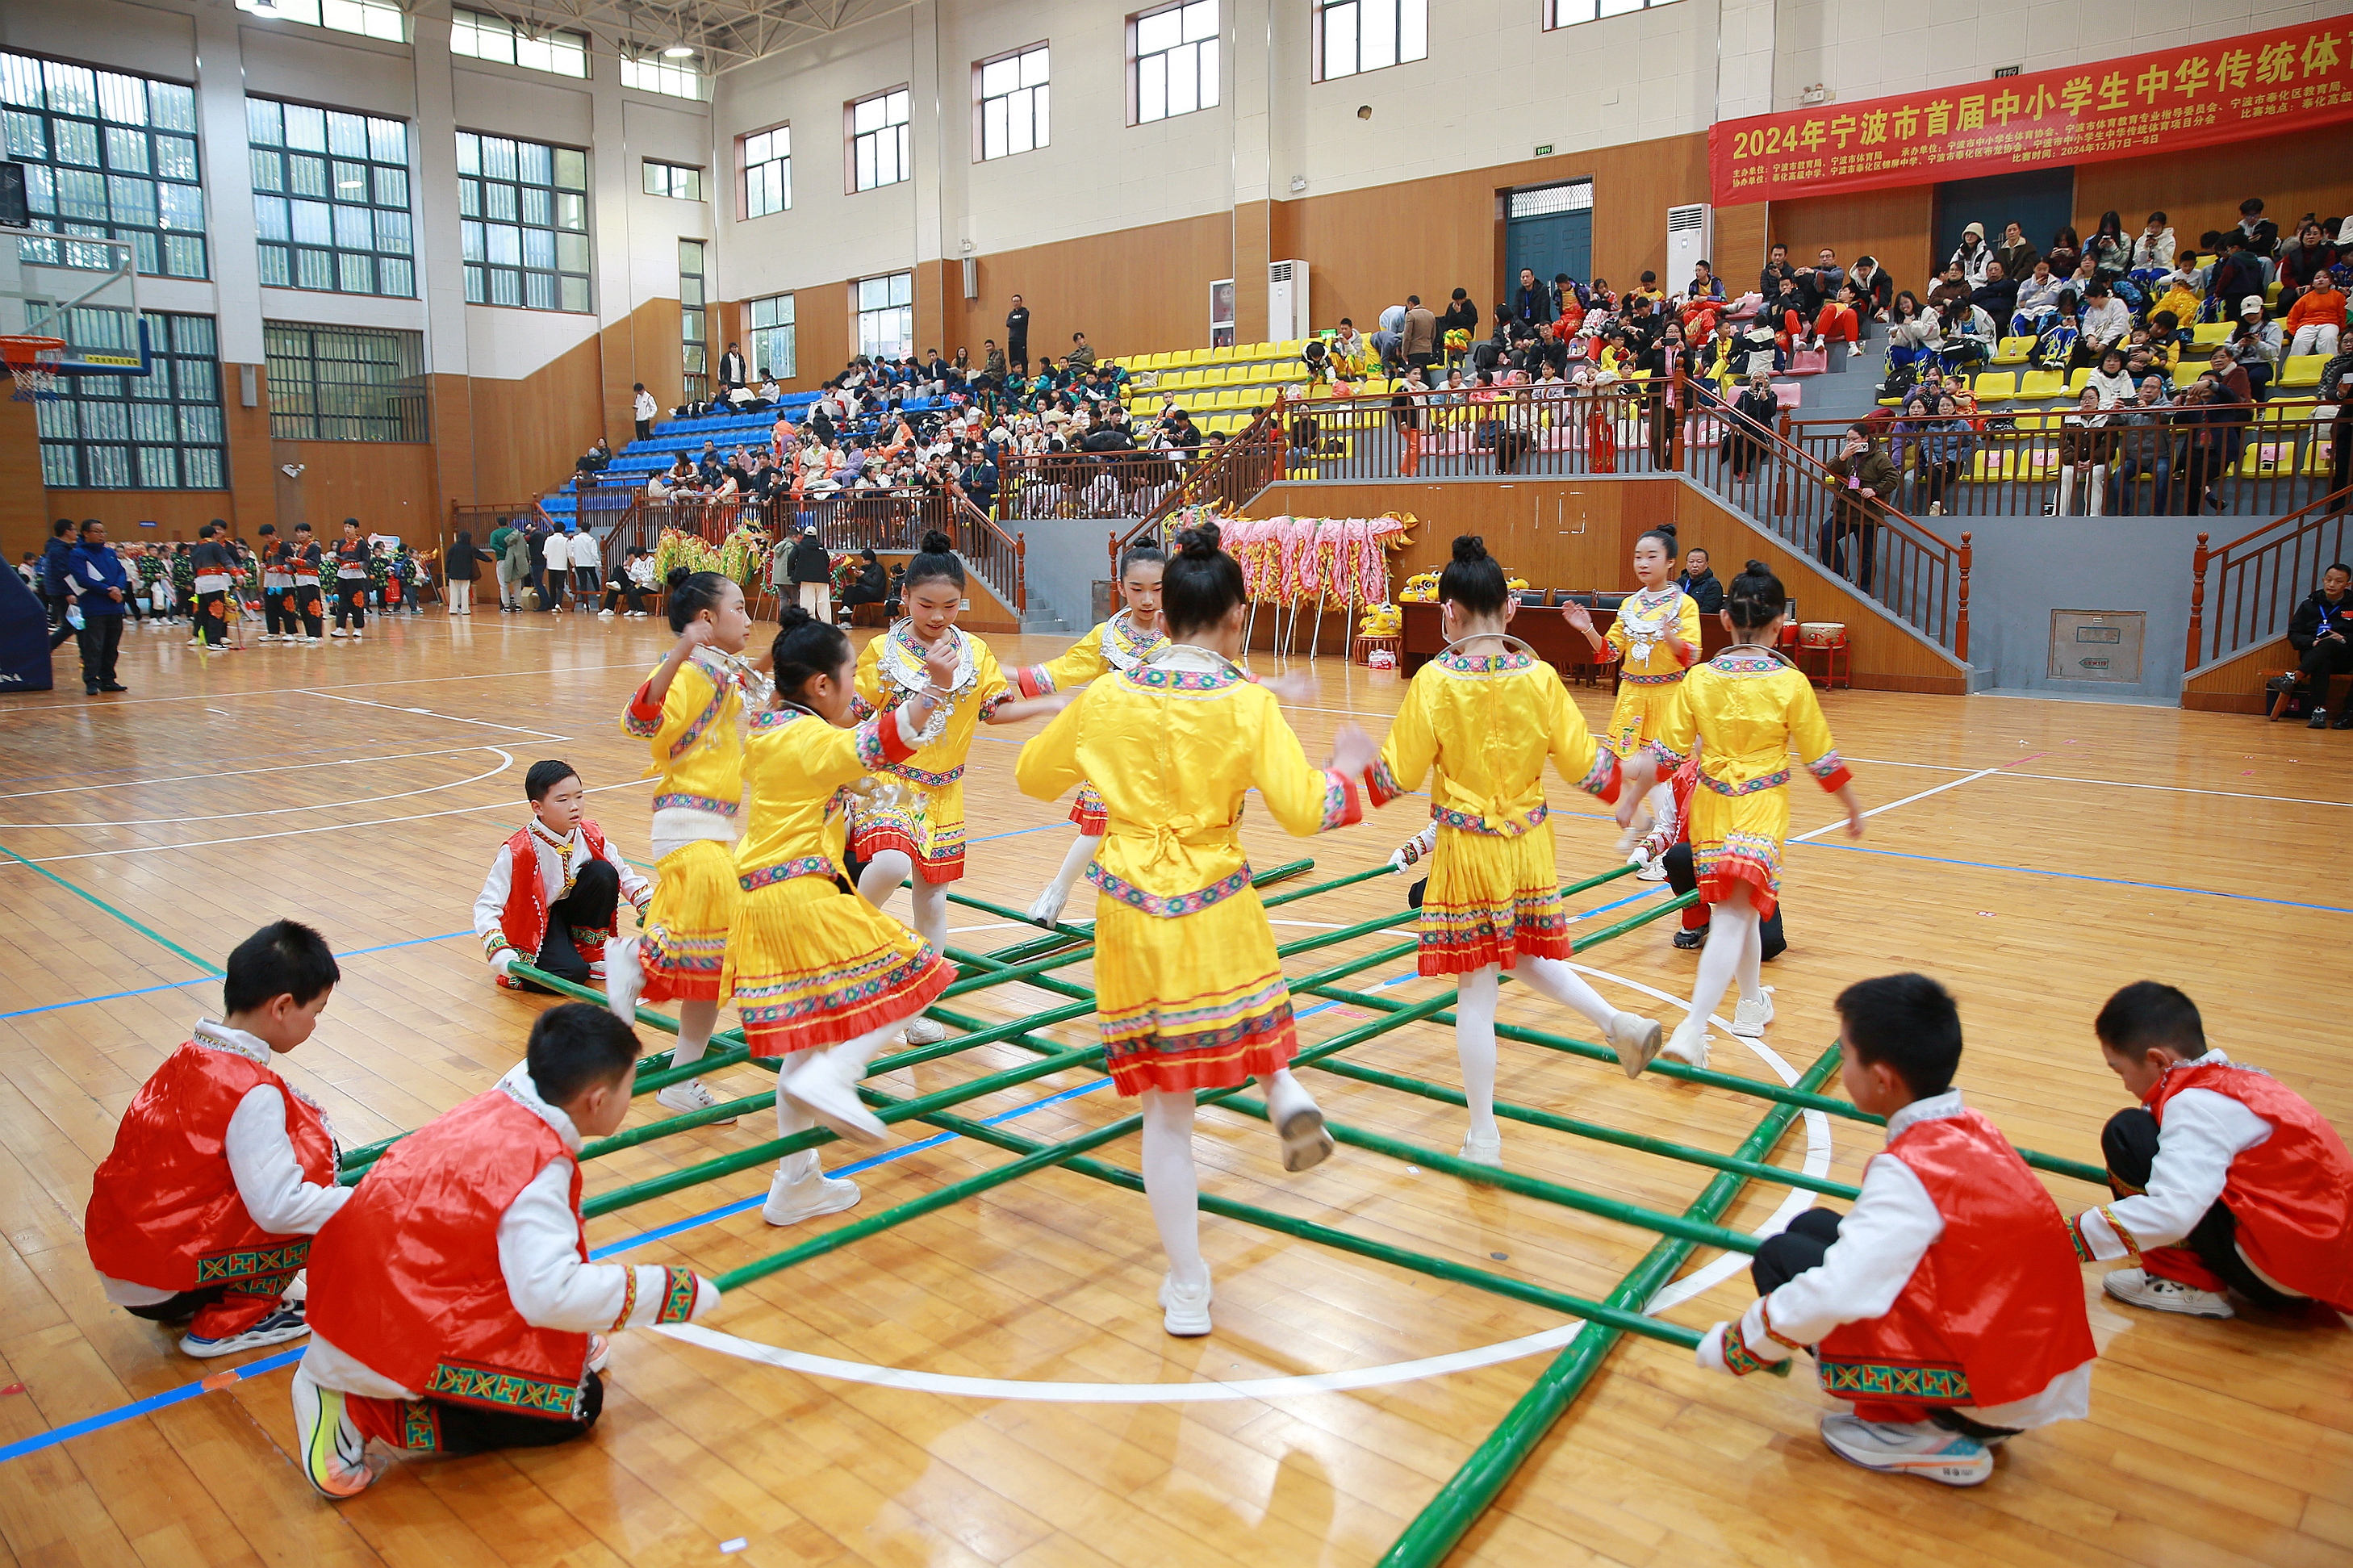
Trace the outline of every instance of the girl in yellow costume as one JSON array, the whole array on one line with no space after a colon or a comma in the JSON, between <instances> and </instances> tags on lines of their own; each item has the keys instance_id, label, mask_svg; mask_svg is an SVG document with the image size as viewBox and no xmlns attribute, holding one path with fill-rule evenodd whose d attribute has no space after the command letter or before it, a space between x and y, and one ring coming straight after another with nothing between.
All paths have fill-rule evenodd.
<instances>
[{"instance_id":1,"label":"girl in yellow costume","mask_svg":"<svg viewBox=\"0 0 2353 1568\"><path fill-rule=\"evenodd\" d=\"M1126 603L1124 609L1079 639L1057 659L1015 672L1014 682L1024 696L1041 695L1092 682L1110 673L1132 670L1163 640L1159 606L1166 556L1160 549L1147 545L1130 547L1120 563L1120 586ZM1069 819L1080 831L1056 875L1034 902L1029 917L1050 927L1059 920L1079 876L1092 861L1105 832L1106 818L1101 796L1091 784L1082 783Z\"/></svg>"},{"instance_id":2,"label":"girl in yellow costume","mask_svg":"<svg viewBox=\"0 0 2353 1568\"><path fill-rule=\"evenodd\" d=\"M849 727L856 699L853 654L845 634L796 606L784 609L773 652L775 705L751 716L743 767L750 789L749 828L735 860L743 901L729 940L723 985L734 997L753 1057L783 1057L776 1107L780 1136L789 1137L819 1120L846 1138L879 1144L887 1129L860 1101L853 1087L873 1056L948 985L955 971L933 946L838 885L850 787L879 765L908 758L955 673L955 649L944 641L926 652L926 684L896 706ZM860 1196L854 1182L823 1176L816 1150L807 1149L782 1159L762 1214L778 1226L849 1208Z\"/></svg>"},{"instance_id":3,"label":"girl in yellow costume","mask_svg":"<svg viewBox=\"0 0 2353 1568\"><path fill-rule=\"evenodd\" d=\"M1676 584L1677 542L1672 524L1641 534L1633 551L1633 568L1643 588L1623 600L1606 639L1595 630L1588 611L1581 605L1564 606L1563 618L1587 638L1597 654L1607 645L1622 663L1619 689L1603 741L1622 762L1658 736L1689 666L1700 656L1700 615L1696 602ZM1652 784L1643 803L1655 821L1664 821L1672 811L1672 792L1664 783ZM1642 866L1641 880L1656 881L1664 879L1663 853L1654 858L1639 847L1628 859ZM1670 766L1658 771L1662 779L1673 771Z\"/></svg>"},{"instance_id":4,"label":"girl in yellow costume","mask_svg":"<svg viewBox=\"0 0 2353 1568\"><path fill-rule=\"evenodd\" d=\"M902 591L907 618L867 643L856 665L857 718L896 707L929 682L925 665L934 647L952 649L956 662L946 704L931 714L914 756L873 769L879 788L857 806L849 841L853 854L866 864L857 883L860 894L879 909L900 885L912 879L912 926L934 949L945 946L947 885L963 875L965 832L963 774L977 725L1002 725L1059 711L1069 697L1016 698L987 645L955 626L966 587L964 569L947 535L931 532L907 567ZM909 1041L922 1044L942 1039L940 1026L921 1018L909 1027Z\"/></svg>"},{"instance_id":5,"label":"girl in yellow costume","mask_svg":"<svg viewBox=\"0 0 2353 1568\"><path fill-rule=\"evenodd\" d=\"M1244 582L1239 563L1219 549L1214 526L1186 533L1166 569L1163 602L1169 639L1135 668L1096 682L1020 754L1016 782L1030 797L1051 800L1084 779L1102 793L1109 821L1100 857L1087 874L1099 892L1094 983L1108 1070L1121 1094L1142 1096L1144 1185L1171 1266L1158 1297L1171 1335L1208 1334L1212 1285L1198 1246L1198 1189L1190 1146L1195 1091L1260 1078L1289 1171L1307 1170L1332 1149L1320 1109L1286 1068L1296 1049L1292 1002L1237 831L1247 791L1255 785L1276 822L1297 836L1342 827L1360 818L1359 778L1376 758L1371 740L1351 725L1341 727L1328 768L1311 767L1271 693L1248 680L1232 661L1242 646Z\"/></svg>"},{"instance_id":6,"label":"girl in yellow costume","mask_svg":"<svg viewBox=\"0 0 2353 1568\"><path fill-rule=\"evenodd\" d=\"M741 810L744 685L751 673L739 657L749 640L750 623L740 586L718 573L674 570L667 581L667 610L679 641L636 693L622 719L624 732L649 742L654 775L659 779L653 803L652 844L658 879L640 937L607 946L606 990L615 1015L634 1025L638 1001L676 1001L680 1028L671 1063L686 1066L703 1055L727 993L723 972L726 943L740 901L733 853ZM689 1112L719 1103L701 1080L687 1080L659 1091L659 1104Z\"/></svg>"},{"instance_id":7,"label":"girl in yellow costume","mask_svg":"<svg viewBox=\"0 0 2353 1568\"><path fill-rule=\"evenodd\" d=\"M1734 978L1740 987L1732 1026L1735 1034L1759 1037L1774 1012L1759 981L1760 921L1777 907L1782 855L1790 821L1788 747L1793 739L1808 771L1840 800L1851 836L1862 836L1862 813L1808 679L1772 651L1787 616L1784 585L1762 563L1752 560L1726 589L1725 609L1738 641L1692 673L1656 741L1673 763L1702 743L1689 831L1695 876L1712 915L1688 1014L1665 1047L1665 1054L1697 1067L1707 1062L1706 1020Z\"/></svg>"},{"instance_id":8,"label":"girl in yellow costume","mask_svg":"<svg viewBox=\"0 0 2353 1568\"><path fill-rule=\"evenodd\" d=\"M1504 631L1516 608L1501 568L1476 536L1458 536L1439 588L1446 650L1416 673L1368 783L1376 806L1418 787L1433 768L1436 840L1420 916L1419 969L1422 976L1458 975L1457 1041L1470 1118L1462 1158L1500 1166L1502 1143L1492 1108L1498 1056L1494 1026L1501 972L1508 969L1540 994L1581 1012L1602 1029L1631 1075L1659 1049L1660 1024L1611 1006L1566 962L1572 949L1543 785L1546 758L1581 789L1614 803L1622 787L1619 759L1593 739L1556 671ZM1643 755L1625 768L1637 789L1648 782L1653 760Z\"/></svg>"}]
</instances>

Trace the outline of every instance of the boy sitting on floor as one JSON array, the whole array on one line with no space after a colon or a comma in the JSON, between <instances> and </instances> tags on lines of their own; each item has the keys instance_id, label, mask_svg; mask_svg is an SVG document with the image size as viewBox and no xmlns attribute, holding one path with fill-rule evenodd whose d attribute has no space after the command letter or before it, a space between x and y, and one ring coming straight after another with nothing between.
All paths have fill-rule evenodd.
<instances>
[{"instance_id":1,"label":"boy sitting on floor","mask_svg":"<svg viewBox=\"0 0 2353 1568\"><path fill-rule=\"evenodd\" d=\"M111 1153L96 1169L85 1224L86 1245L109 1301L151 1322L189 1326L179 1348L191 1356L209 1358L280 1342L307 1332L301 1279L311 1236L351 1195L336 1185L337 1149L322 1112L271 1069L271 1054L290 1052L310 1037L340 975L325 939L309 927L281 920L257 931L229 955L224 983L224 1019L203 1021L136 1095L121 1120Z\"/></svg>"},{"instance_id":2,"label":"boy sitting on floor","mask_svg":"<svg viewBox=\"0 0 2353 1568\"><path fill-rule=\"evenodd\" d=\"M351 1498L376 1480L389 1461L368 1440L402 1451L454 1456L563 1443L585 1435L600 1414L606 1344L595 1331L695 1319L718 1299L718 1288L686 1267L587 1264L577 1161L585 1139L613 1133L629 1110L638 1039L606 1009L565 1002L541 1014L529 1035L526 1059L496 1085L393 1145L313 1245L312 1339L292 1381L301 1465L314 1489L332 1500Z\"/></svg>"},{"instance_id":3,"label":"boy sitting on floor","mask_svg":"<svg viewBox=\"0 0 2353 1568\"><path fill-rule=\"evenodd\" d=\"M2101 1149L2116 1201L2079 1213L2072 1224L2079 1255L2087 1262L2132 1256L2139 1266L2109 1272L2102 1282L2108 1297L2151 1309L2216 1319L2233 1317L2227 1289L2266 1309L2304 1309L2316 1300L2336 1310L2353 1327L2353 1160L2343 1139L2309 1103L2257 1069L2235 1064L2206 1042L2197 1007L2179 989L2146 980L2123 988L2105 1004L2094 1025L2105 1062L2142 1104L2116 1113L2104 1128Z\"/></svg>"},{"instance_id":4,"label":"boy sitting on floor","mask_svg":"<svg viewBox=\"0 0 2353 1568\"><path fill-rule=\"evenodd\" d=\"M625 897L643 917L653 886L612 848L596 824L584 817L586 788L569 763L550 759L535 762L525 776L526 792L534 820L507 840L495 858L474 907L474 925L501 988L545 991L512 973L518 961L583 986L602 984L605 944L617 934L617 906Z\"/></svg>"},{"instance_id":5,"label":"boy sitting on floor","mask_svg":"<svg viewBox=\"0 0 2353 1568\"><path fill-rule=\"evenodd\" d=\"M1854 1209L1845 1216L1813 1208L1761 1245L1751 1269L1760 1297L1736 1322L1715 1324L1697 1350L1701 1366L1745 1376L1811 1349L1824 1391L1852 1403L1852 1413L1823 1415L1820 1434L1834 1453L1865 1468L1969 1487L1992 1473L1991 1446L2026 1428L2086 1416L2094 1349L2066 1224L2048 1193L2001 1133L1950 1086L1963 1049L1957 1007L1941 985L1915 973L1859 981L1840 995L1843 1083L1857 1107L1886 1118L1887 1151L1870 1160Z\"/></svg>"}]
</instances>

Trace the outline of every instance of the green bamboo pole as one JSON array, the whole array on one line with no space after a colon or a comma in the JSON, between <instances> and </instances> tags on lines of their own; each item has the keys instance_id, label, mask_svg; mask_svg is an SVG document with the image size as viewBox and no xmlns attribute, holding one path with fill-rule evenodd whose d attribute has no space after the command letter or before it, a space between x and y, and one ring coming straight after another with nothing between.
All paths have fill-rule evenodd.
<instances>
[{"instance_id":1,"label":"green bamboo pole","mask_svg":"<svg viewBox=\"0 0 2353 1568\"><path fill-rule=\"evenodd\" d=\"M1580 1393L1620 1337L1615 1327L1582 1330L1380 1559L1379 1568L1431 1568L1441 1563ZM1688 1241L1664 1237L1607 1298L1612 1307L1638 1310L1672 1277L1692 1250ZM1796 1106L1777 1103L1736 1152L1738 1159L1760 1159L1769 1154L1799 1111ZM1714 1178L1685 1215L1704 1222L1719 1218L1746 1183L1740 1176L1726 1171ZM1837 1070L1840 1053L1835 1044L1799 1078L1800 1086L1816 1089Z\"/></svg>"},{"instance_id":2,"label":"green bamboo pole","mask_svg":"<svg viewBox=\"0 0 2353 1568\"><path fill-rule=\"evenodd\" d=\"M1026 911L1019 911L965 894L951 892L946 895L950 902L1025 925L1037 925ZM1299 875L1313 868L1314 861L1304 858L1282 863L1265 871L1253 873L1252 886L1264 887ZM1092 940L1093 933L1084 928L1066 926L1058 922L1050 927L1053 933Z\"/></svg>"}]
</instances>

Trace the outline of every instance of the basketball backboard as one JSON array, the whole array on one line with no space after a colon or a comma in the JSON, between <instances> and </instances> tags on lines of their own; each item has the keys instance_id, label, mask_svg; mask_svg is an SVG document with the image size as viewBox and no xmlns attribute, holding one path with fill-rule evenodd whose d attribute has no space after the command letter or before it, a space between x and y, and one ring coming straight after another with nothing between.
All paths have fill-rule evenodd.
<instances>
[{"instance_id":1,"label":"basketball backboard","mask_svg":"<svg viewBox=\"0 0 2353 1568\"><path fill-rule=\"evenodd\" d=\"M0 227L0 336L28 335L61 338L66 347L55 368L63 375L145 376L152 363L148 329L138 309L138 280L133 246L129 241L42 234Z\"/></svg>"}]
</instances>

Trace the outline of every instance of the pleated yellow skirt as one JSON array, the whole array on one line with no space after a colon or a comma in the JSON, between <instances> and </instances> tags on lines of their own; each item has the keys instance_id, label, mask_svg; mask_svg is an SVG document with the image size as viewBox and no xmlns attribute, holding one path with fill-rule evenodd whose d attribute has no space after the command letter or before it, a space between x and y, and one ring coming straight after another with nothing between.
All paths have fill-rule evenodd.
<instances>
[{"instance_id":1,"label":"pleated yellow skirt","mask_svg":"<svg viewBox=\"0 0 2353 1568\"><path fill-rule=\"evenodd\" d=\"M1122 1095L1231 1086L1286 1065L1297 1049L1293 1008L1264 911L1255 889L1246 886L1231 895L1179 917L1155 916L1108 896L1099 900L1093 975L1107 1067Z\"/></svg>"},{"instance_id":2,"label":"pleated yellow skirt","mask_svg":"<svg viewBox=\"0 0 2353 1568\"><path fill-rule=\"evenodd\" d=\"M1510 969L1520 955L1567 959L1572 950L1567 910L1558 890L1553 831L1548 820L1516 836L1487 834L1440 825L1420 915L1418 971L1425 976L1471 972L1493 964Z\"/></svg>"},{"instance_id":3,"label":"pleated yellow skirt","mask_svg":"<svg viewBox=\"0 0 2353 1568\"><path fill-rule=\"evenodd\" d=\"M639 955L646 977L641 1001L726 1001L723 972L728 938L742 900L732 845L707 840L690 842L666 854L656 864L657 883L647 914Z\"/></svg>"},{"instance_id":4,"label":"pleated yellow skirt","mask_svg":"<svg viewBox=\"0 0 2353 1568\"><path fill-rule=\"evenodd\" d=\"M723 983L737 1005L751 1055L772 1057L838 1044L918 1015L955 979L955 968L905 926L875 909L866 899L839 890L829 863L821 870L765 882L744 894L730 940Z\"/></svg>"}]
</instances>

